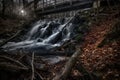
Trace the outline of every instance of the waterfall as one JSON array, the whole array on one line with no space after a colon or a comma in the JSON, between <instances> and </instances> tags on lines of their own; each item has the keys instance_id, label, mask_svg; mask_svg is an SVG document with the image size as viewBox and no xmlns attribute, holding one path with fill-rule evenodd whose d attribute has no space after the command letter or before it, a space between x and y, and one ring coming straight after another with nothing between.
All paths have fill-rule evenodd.
<instances>
[{"instance_id":1,"label":"waterfall","mask_svg":"<svg viewBox=\"0 0 120 80\"><path fill-rule=\"evenodd\" d=\"M55 20L43 20L43 21L41 20L36 22L31 29L26 35L27 35L27 37L24 41L18 42L9 42L5 45L3 47L4 50L7 51L15 51L22 50L28 52L38 52L36 51L41 52L48 51L54 48L59 47L65 42L68 40L69 40L75 36L76 32L76 31L80 25L85 21L83 20L79 16L75 16L71 18L67 18Z\"/></svg>"}]
</instances>

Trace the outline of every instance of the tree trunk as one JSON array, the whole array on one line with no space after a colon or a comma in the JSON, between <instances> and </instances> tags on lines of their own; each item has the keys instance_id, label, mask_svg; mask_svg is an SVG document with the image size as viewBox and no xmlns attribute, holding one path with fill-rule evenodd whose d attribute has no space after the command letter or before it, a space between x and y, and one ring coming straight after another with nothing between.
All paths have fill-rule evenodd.
<instances>
[{"instance_id":1,"label":"tree trunk","mask_svg":"<svg viewBox=\"0 0 120 80\"><path fill-rule=\"evenodd\" d=\"M38 9L37 8L37 5L39 0L34 0L34 10Z\"/></svg>"},{"instance_id":2,"label":"tree trunk","mask_svg":"<svg viewBox=\"0 0 120 80\"><path fill-rule=\"evenodd\" d=\"M23 9L28 2L28 0L23 0Z\"/></svg>"},{"instance_id":3,"label":"tree trunk","mask_svg":"<svg viewBox=\"0 0 120 80\"><path fill-rule=\"evenodd\" d=\"M5 0L2 0L2 17L5 18L5 11L6 9Z\"/></svg>"}]
</instances>

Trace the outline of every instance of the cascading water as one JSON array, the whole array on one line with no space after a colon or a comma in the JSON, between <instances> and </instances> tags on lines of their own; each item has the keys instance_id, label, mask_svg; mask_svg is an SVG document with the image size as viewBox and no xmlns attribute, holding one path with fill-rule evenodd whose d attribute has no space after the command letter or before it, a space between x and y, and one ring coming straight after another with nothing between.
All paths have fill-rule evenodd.
<instances>
[{"instance_id":1,"label":"cascading water","mask_svg":"<svg viewBox=\"0 0 120 80\"><path fill-rule=\"evenodd\" d=\"M25 52L33 52L41 54L42 53L46 53L54 48L59 47L65 42L68 40L69 40L75 36L76 32L76 31L84 21L83 19L78 16L73 16L75 17L64 19L53 20L51 21L47 20L41 21L41 20L35 23L32 29L27 34L26 33L27 37L24 41L18 42L10 42L3 46L3 48L4 50L9 52L13 52L21 50Z\"/></svg>"}]
</instances>

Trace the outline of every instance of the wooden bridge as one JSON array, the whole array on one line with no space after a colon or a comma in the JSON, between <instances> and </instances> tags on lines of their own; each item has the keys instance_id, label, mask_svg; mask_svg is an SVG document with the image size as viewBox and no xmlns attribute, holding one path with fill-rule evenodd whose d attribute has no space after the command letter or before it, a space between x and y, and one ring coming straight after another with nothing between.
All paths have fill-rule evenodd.
<instances>
[{"instance_id":1,"label":"wooden bridge","mask_svg":"<svg viewBox=\"0 0 120 80\"><path fill-rule=\"evenodd\" d=\"M52 2L52 5L46 6L36 10L36 13L39 15L46 15L56 13L69 11L81 9L92 7L93 3L93 1L89 0L65 0L67 1L57 3L57 2L53 4Z\"/></svg>"},{"instance_id":2,"label":"wooden bridge","mask_svg":"<svg viewBox=\"0 0 120 80\"><path fill-rule=\"evenodd\" d=\"M47 15L57 13L70 11L75 10L87 8L94 6L93 5L94 0L36 0L36 3L34 0L33 2L31 1L27 6L26 4L26 8L28 5L31 5L31 8L28 9L34 8L33 7L34 5L35 10L33 9L34 10L36 14L41 16L42 15Z\"/></svg>"}]
</instances>

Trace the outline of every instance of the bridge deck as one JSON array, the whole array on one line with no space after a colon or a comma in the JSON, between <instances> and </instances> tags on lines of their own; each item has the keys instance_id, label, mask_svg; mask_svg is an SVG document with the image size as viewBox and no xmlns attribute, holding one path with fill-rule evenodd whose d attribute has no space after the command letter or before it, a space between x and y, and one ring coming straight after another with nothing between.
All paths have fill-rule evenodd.
<instances>
[{"instance_id":1,"label":"bridge deck","mask_svg":"<svg viewBox=\"0 0 120 80\"><path fill-rule=\"evenodd\" d=\"M42 5L42 7L38 7L40 8L36 10L37 15L46 15L54 13L64 12L69 11L75 10L82 9L90 7L92 7L93 3L93 0L65 0L65 1L57 3L53 5L54 4L50 5L46 5L48 6Z\"/></svg>"}]
</instances>

